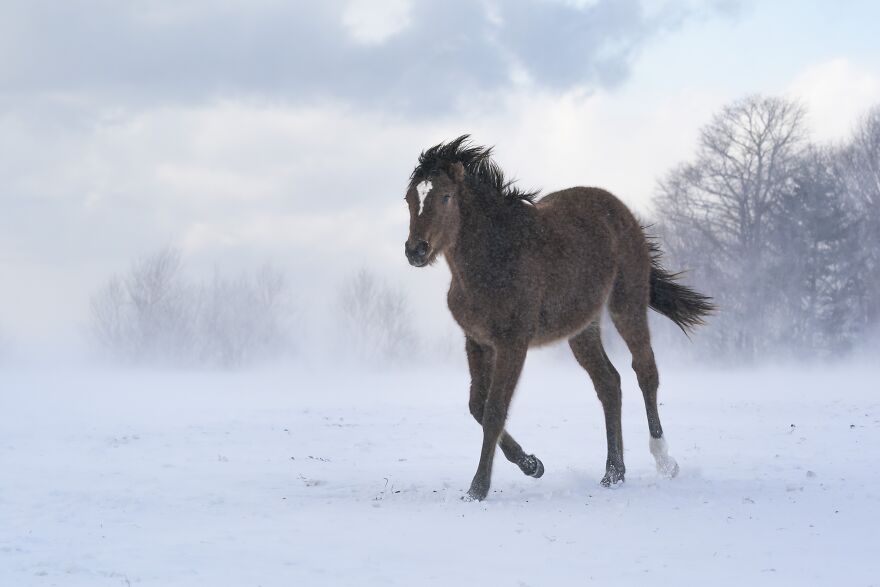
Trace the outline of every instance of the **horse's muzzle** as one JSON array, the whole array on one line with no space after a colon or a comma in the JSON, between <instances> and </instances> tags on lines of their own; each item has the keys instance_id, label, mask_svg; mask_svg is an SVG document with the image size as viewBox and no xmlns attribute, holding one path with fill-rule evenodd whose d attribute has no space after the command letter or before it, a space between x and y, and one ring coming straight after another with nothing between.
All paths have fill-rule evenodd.
<instances>
[{"instance_id":1,"label":"horse's muzzle","mask_svg":"<svg viewBox=\"0 0 880 587\"><path fill-rule=\"evenodd\" d=\"M421 240L411 247L408 240L405 244L405 254L410 264L416 267L422 267L427 263L429 250L430 248L426 241Z\"/></svg>"}]
</instances>

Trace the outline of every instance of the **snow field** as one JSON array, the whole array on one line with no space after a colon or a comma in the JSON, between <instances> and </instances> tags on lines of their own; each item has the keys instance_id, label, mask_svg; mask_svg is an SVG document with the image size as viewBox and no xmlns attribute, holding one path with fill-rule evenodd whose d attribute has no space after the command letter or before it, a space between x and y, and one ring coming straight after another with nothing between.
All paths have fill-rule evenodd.
<instances>
[{"instance_id":1,"label":"snow field","mask_svg":"<svg viewBox=\"0 0 880 587\"><path fill-rule=\"evenodd\" d=\"M678 479L664 480L654 470L640 391L625 364L615 360L624 378L624 429L627 482L616 490L597 485L604 472L605 440L601 409L586 375L573 364L540 358L527 364L507 430L547 466L543 479L526 478L498 452L489 499L479 504L460 501L476 468L481 432L467 412L467 374L463 367L326 374L323 370L302 368L236 374L7 370L0 374L0 586L235 585L512 585L654 584L775 585L877 584L876 529L880 523L880 399L876 387L877 368L783 369L764 371L701 371L661 368L661 413L671 454L682 467Z\"/></svg>"}]
</instances>

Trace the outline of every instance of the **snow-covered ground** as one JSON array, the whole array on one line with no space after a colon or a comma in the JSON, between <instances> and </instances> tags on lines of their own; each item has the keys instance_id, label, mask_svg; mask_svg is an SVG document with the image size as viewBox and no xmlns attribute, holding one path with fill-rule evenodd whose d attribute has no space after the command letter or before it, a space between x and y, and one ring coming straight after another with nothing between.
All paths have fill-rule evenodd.
<instances>
[{"instance_id":1,"label":"snow-covered ground","mask_svg":"<svg viewBox=\"0 0 880 587\"><path fill-rule=\"evenodd\" d=\"M880 369L874 367L736 371L693 371L661 367L661 417L682 475L672 481L659 478L654 469L640 394L623 362L627 483L618 489L601 489L605 450L601 409L585 374L570 361L539 360L528 363L508 427L525 449L541 457L547 469L542 480L527 478L498 454L490 499L479 504L460 501L476 466L481 432L467 412L467 379L464 367L368 374L306 368L233 374L0 370L0 586L40 585L87 586L466 585L831 585L880 585L877 532L880 527Z\"/></svg>"}]
</instances>

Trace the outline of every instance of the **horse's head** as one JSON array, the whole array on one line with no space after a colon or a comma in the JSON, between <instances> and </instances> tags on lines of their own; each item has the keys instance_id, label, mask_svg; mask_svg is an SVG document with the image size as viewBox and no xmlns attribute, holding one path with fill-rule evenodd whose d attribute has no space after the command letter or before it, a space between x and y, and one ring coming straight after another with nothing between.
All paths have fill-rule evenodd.
<instances>
[{"instance_id":1,"label":"horse's head","mask_svg":"<svg viewBox=\"0 0 880 587\"><path fill-rule=\"evenodd\" d=\"M409 236L405 243L405 253L410 264L416 267L421 267L434 262L439 255L457 239L460 221L459 201L463 192L465 170L461 163L452 163L447 171L435 171L425 178L419 177L413 180L405 197L410 211Z\"/></svg>"}]
</instances>

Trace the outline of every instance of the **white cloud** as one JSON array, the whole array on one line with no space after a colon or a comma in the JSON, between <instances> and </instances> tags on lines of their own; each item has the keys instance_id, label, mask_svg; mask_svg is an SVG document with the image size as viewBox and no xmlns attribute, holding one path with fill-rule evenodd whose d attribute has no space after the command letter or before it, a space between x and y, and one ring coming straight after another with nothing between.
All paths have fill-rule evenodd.
<instances>
[{"instance_id":1,"label":"white cloud","mask_svg":"<svg viewBox=\"0 0 880 587\"><path fill-rule=\"evenodd\" d=\"M859 118L873 105L880 103L880 74L860 67L846 59L838 58L816 64L797 76L791 84L788 91L791 96L803 102L808 111L808 121L814 138L819 141L847 139Z\"/></svg>"},{"instance_id":2,"label":"white cloud","mask_svg":"<svg viewBox=\"0 0 880 587\"><path fill-rule=\"evenodd\" d=\"M411 0L349 0L342 13L342 21L348 31L357 42L367 45L374 45L383 43L409 26L411 22Z\"/></svg>"},{"instance_id":3,"label":"white cloud","mask_svg":"<svg viewBox=\"0 0 880 587\"><path fill-rule=\"evenodd\" d=\"M412 0L337 0L309 3L272 0L213 2L193 0L144 3L106 2L98 12L89 0L72 0L62 3L0 2L0 78L3 82L5 105L29 107L35 98L65 94L102 110L114 106L141 108L157 104L200 104L231 96L256 96L300 104L328 98L398 115L421 116L425 111L448 112L459 96L511 86L509 63L515 63L513 84L527 79L562 91L585 83L595 87L613 87L627 79L634 54L658 34L680 27L692 11L683 7L690 0L670 0L658 14L646 15L636 0L579 2L508 0L490 5L464 0L419 3ZM432 81L431 92L415 91L428 75Z\"/></svg>"},{"instance_id":4,"label":"white cloud","mask_svg":"<svg viewBox=\"0 0 880 587\"><path fill-rule=\"evenodd\" d=\"M667 95L654 95L651 100L645 100L643 90L636 87L621 92L601 91L590 93L583 90L559 94L531 89L507 94L500 103L494 98L487 98L482 109L470 121L477 140L495 143L497 160L511 175L520 179L524 188L542 188L546 192L576 185L591 185L607 188L641 213L647 210L657 179L672 167L693 154L700 126L705 123L725 98L705 88L684 88Z\"/></svg>"}]
</instances>

